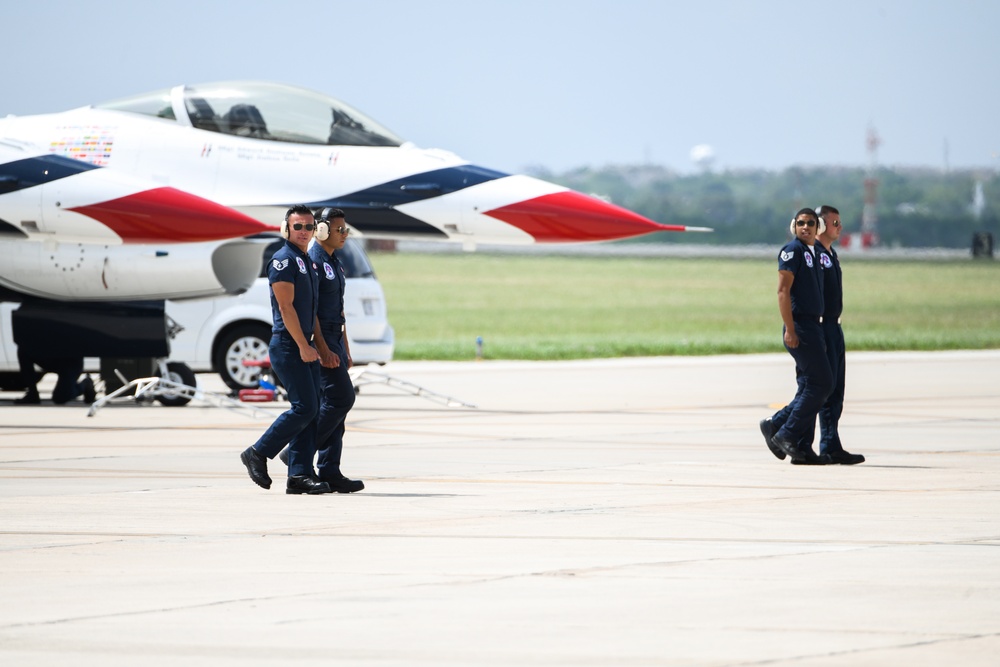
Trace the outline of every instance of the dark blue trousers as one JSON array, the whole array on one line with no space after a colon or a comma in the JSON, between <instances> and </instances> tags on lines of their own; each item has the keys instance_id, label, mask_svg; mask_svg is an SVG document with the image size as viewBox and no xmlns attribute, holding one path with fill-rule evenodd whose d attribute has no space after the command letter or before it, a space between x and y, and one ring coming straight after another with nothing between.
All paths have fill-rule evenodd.
<instances>
[{"instance_id":1,"label":"dark blue trousers","mask_svg":"<svg viewBox=\"0 0 1000 667\"><path fill-rule=\"evenodd\" d=\"M833 388L833 378L829 362L827 358L825 341L822 326L817 320L805 319L795 321L795 330L799 340L799 346L793 349L786 347L796 364L797 392L788 406L774 415L773 420L780 425L778 435L802 446L811 445L814 436L816 417Z\"/></svg>"},{"instance_id":2,"label":"dark blue trousers","mask_svg":"<svg viewBox=\"0 0 1000 667\"><path fill-rule=\"evenodd\" d=\"M320 381L321 401L317 423L317 443L318 453L317 466L320 479L339 479L342 475L340 467L346 416L355 403L355 391L351 381L342 339L326 339L329 349L340 357L342 363L336 368L320 368Z\"/></svg>"},{"instance_id":3,"label":"dark blue trousers","mask_svg":"<svg viewBox=\"0 0 1000 667\"><path fill-rule=\"evenodd\" d=\"M826 354L833 380L833 389L818 413L820 425L820 454L844 451L839 436L839 420L842 413L845 393L845 346L843 334L840 324L836 322L829 323L823 322L822 327L826 349ZM779 429L785 424L792 410L791 402L771 417L775 427ZM814 431L810 431L800 445L812 447L814 439ZM804 390L802 377L797 366L796 370L799 393Z\"/></svg>"},{"instance_id":4,"label":"dark blue trousers","mask_svg":"<svg viewBox=\"0 0 1000 667\"><path fill-rule=\"evenodd\" d=\"M837 321L822 323L827 351L827 356L831 369L834 384L831 393L819 411L820 433L821 437L819 450L820 454L844 451L839 436L839 420L842 414L845 392L846 366L845 343L842 328Z\"/></svg>"},{"instance_id":5,"label":"dark blue trousers","mask_svg":"<svg viewBox=\"0 0 1000 667\"><path fill-rule=\"evenodd\" d=\"M254 450L272 460L288 442L289 449L288 476L314 475L313 460L316 450L316 428L319 405L319 362L303 363L297 345L289 335L276 334L272 337L269 347L270 362L273 370L286 391L291 405L290 409L280 415L254 445Z\"/></svg>"}]
</instances>

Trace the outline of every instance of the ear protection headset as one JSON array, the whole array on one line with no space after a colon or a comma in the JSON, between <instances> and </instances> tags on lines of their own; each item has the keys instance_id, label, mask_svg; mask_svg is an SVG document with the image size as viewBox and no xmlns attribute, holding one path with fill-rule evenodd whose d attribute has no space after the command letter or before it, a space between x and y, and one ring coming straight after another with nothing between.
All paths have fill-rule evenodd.
<instances>
[{"instance_id":1,"label":"ear protection headset","mask_svg":"<svg viewBox=\"0 0 1000 667\"><path fill-rule=\"evenodd\" d=\"M328 207L321 210L316 217L317 223L315 237L320 241L324 241L328 239L332 230L331 231L330 219L342 218L346 217L341 209Z\"/></svg>"},{"instance_id":2,"label":"ear protection headset","mask_svg":"<svg viewBox=\"0 0 1000 667\"><path fill-rule=\"evenodd\" d=\"M817 211L818 226L817 227L817 236L823 233L826 229L825 221L821 215L820 217ZM796 227L796 222L794 217L790 222L789 231L794 238L796 235L795 229Z\"/></svg>"},{"instance_id":3,"label":"ear protection headset","mask_svg":"<svg viewBox=\"0 0 1000 667\"><path fill-rule=\"evenodd\" d=\"M817 232L817 236L824 233L826 229L826 225L824 217L821 214L822 207L817 207L816 211L818 222Z\"/></svg>"}]
</instances>

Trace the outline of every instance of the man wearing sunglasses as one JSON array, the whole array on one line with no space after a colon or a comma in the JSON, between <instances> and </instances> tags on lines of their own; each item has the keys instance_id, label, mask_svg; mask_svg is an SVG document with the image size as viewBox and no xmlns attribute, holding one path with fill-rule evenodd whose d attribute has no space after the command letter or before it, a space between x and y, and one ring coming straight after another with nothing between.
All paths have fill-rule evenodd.
<instances>
[{"instance_id":1,"label":"man wearing sunglasses","mask_svg":"<svg viewBox=\"0 0 1000 667\"><path fill-rule=\"evenodd\" d=\"M839 420L842 413L845 392L846 368L845 340L840 322L843 305L842 272L837 253L833 248L834 242L838 240L842 230L842 224L839 211L834 206L824 205L816 209L819 216L826 228L818 237L821 260L825 275L823 329L828 361L830 365L834 384L833 390L819 412L820 431L821 437L819 451L821 456L825 455L833 464L852 465L864 462L865 456L845 451L839 438Z\"/></svg>"},{"instance_id":2,"label":"man wearing sunglasses","mask_svg":"<svg viewBox=\"0 0 1000 667\"><path fill-rule=\"evenodd\" d=\"M834 464L852 465L864 462L865 456L845 451L839 437L839 420L842 413L845 390L845 344L840 319L843 307L842 272L837 253L833 248L833 243L839 239L842 229L839 210L829 205L822 205L816 211L825 230L817 236L817 247L824 277L824 312L822 324L827 356L834 384L833 390L819 411L820 432L821 436L819 451L821 459ZM767 441L784 424L791 411L790 405L782 409L774 417L761 421L761 429ZM808 443L811 447L812 439L811 434Z\"/></svg>"},{"instance_id":3,"label":"man wearing sunglasses","mask_svg":"<svg viewBox=\"0 0 1000 667\"><path fill-rule=\"evenodd\" d=\"M346 416L355 403L355 391L348 371L352 364L346 328L344 297L346 274L335 252L343 248L349 233L344 212L337 208L324 208L317 215L316 237L308 252L319 273L318 300L318 325L320 330L314 338L321 359L320 378L320 406L317 421L317 468L320 481L327 483L334 493L351 493L364 489L363 481L350 479L343 475L340 468ZM282 451L280 457L284 462L287 457L286 451Z\"/></svg>"},{"instance_id":4,"label":"man wearing sunglasses","mask_svg":"<svg viewBox=\"0 0 1000 667\"><path fill-rule=\"evenodd\" d=\"M776 457L783 459L787 456L796 464L814 465L827 463L829 459L816 455L811 446L815 430L816 415L833 389L833 378L827 357L823 330L825 271L816 242L818 234L824 231L816 211L803 207L793 218L790 228L795 237L781 249L778 259L778 306L784 326L782 342L795 361L798 389L779 428L774 429L774 418L782 418L780 412L770 419L761 420L760 426L769 448Z\"/></svg>"},{"instance_id":5,"label":"man wearing sunglasses","mask_svg":"<svg viewBox=\"0 0 1000 667\"><path fill-rule=\"evenodd\" d=\"M268 490L272 481L267 472L267 459L273 459L288 442L288 473L286 494L315 494L330 493L330 486L316 478L312 462L316 451L316 429L319 401L320 354L310 343L317 325L318 277L314 264L307 252L315 227L312 211L304 205L295 205L288 210L281 228L285 243L274 255L268 266L273 323L269 352L271 366L287 392L291 408L280 415L256 443L240 455L253 482Z\"/></svg>"}]
</instances>

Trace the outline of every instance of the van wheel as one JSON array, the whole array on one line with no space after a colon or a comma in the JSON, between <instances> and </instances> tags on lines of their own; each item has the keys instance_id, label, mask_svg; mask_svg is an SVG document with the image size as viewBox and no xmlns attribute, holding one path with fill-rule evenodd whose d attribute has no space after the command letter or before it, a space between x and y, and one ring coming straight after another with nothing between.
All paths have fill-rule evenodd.
<instances>
[{"instance_id":1,"label":"van wheel","mask_svg":"<svg viewBox=\"0 0 1000 667\"><path fill-rule=\"evenodd\" d=\"M238 390L257 387L261 368L243 365L244 360L253 361L261 361L269 357L268 348L271 336L271 328L261 324L243 324L232 329L220 337L216 344L213 365L226 385L234 390Z\"/></svg>"},{"instance_id":2,"label":"van wheel","mask_svg":"<svg viewBox=\"0 0 1000 667\"><path fill-rule=\"evenodd\" d=\"M197 382L195 374L186 364L179 362L168 362L165 379L175 383L186 385L193 388L197 388ZM156 400L166 407L180 407L190 403L191 397L181 392L184 390L166 389L161 389L156 392Z\"/></svg>"}]
</instances>

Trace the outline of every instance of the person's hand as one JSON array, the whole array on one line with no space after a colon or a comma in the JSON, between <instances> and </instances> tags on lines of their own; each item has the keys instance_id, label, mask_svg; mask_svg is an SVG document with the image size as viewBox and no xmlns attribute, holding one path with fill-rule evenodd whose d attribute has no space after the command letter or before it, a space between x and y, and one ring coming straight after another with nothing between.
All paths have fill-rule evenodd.
<instances>
[{"instance_id":1,"label":"person's hand","mask_svg":"<svg viewBox=\"0 0 1000 667\"><path fill-rule=\"evenodd\" d=\"M304 363L312 363L320 360L320 356L316 349L310 346L306 346L304 347L300 347L300 357Z\"/></svg>"},{"instance_id":2,"label":"person's hand","mask_svg":"<svg viewBox=\"0 0 1000 667\"><path fill-rule=\"evenodd\" d=\"M326 368L335 368L339 366L339 357L328 348L327 348L320 351L320 361L322 366Z\"/></svg>"},{"instance_id":3,"label":"person's hand","mask_svg":"<svg viewBox=\"0 0 1000 667\"><path fill-rule=\"evenodd\" d=\"M791 349L796 349L799 345L799 339L794 329L785 329L784 336L784 342L787 347Z\"/></svg>"}]
</instances>

